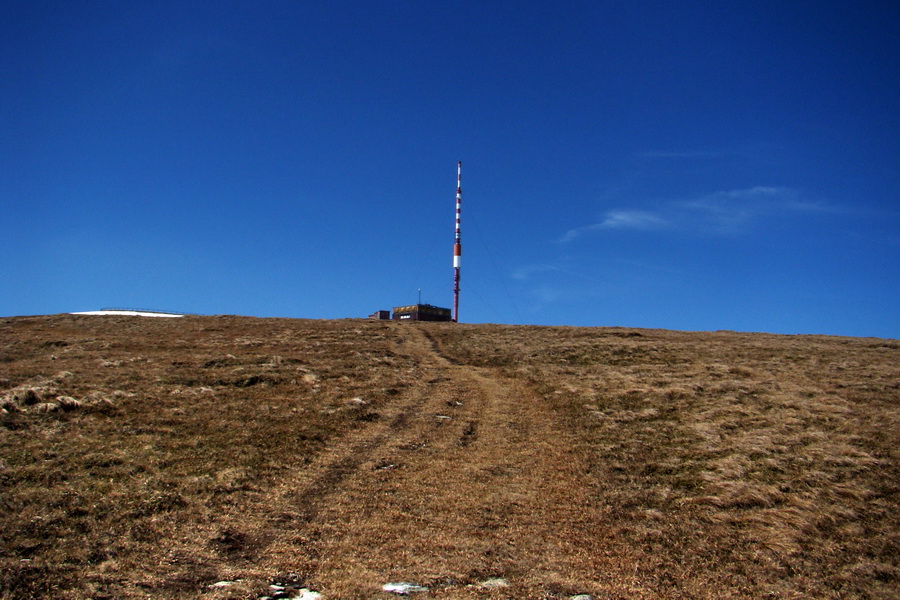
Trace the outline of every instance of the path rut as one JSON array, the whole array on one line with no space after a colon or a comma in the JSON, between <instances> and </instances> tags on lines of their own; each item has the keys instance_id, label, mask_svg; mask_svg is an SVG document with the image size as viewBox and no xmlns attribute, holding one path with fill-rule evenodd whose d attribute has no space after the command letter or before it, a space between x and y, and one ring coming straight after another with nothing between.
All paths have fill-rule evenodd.
<instances>
[{"instance_id":1,"label":"path rut","mask_svg":"<svg viewBox=\"0 0 900 600\"><path fill-rule=\"evenodd\" d=\"M452 363L419 326L404 331L404 343L396 350L419 360L420 384L381 409L382 417L325 451L301 473L279 503L280 526L290 533L280 550L295 553L296 570L314 587L330 598L369 598L390 596L380 589L387 582L409 581L429 588L420 598L465 598L507 594L511 597L566 597L581 593L596 593L605 581L623 580L621 547L613 552L604 506L585 484L585 465L547 403L520 381L504 379L491 370ZM509 586L490 590L478 584L501 577Z\"/></svg>"}]
</instances>

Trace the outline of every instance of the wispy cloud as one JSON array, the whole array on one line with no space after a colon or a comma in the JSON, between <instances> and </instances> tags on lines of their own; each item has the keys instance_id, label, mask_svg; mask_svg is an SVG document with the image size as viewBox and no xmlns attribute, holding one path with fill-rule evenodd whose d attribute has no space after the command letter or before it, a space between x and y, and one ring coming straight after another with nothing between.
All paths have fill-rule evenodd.
<instances>
[{"instance_id":1,"label":"wispy cloud","mask_svg":"<svg viewBox=\"0 0 900 600\"><path fill-rule=\"evenodd\" d=\"M830 213L841 212L837 208L819 203L803 201L797 191L791 188L779 186L753 186L755 187L718 192L693 200L675 203L673 208L683 210L686 221L700 226L713 227L715 231L722 233L735 231L758 219L806 213Z\"/></svg>"},{"instance_id":2,"label":"wispy cloud","mask_svg":"<svg viewBox=\"0 0 900 600\"><path fill-rule=\"evenodd\" d=\"M754 186L756 187L716 192L698 199L676 203L681 206L703 210L713 209L718 210L724 207L735 206L772 206L795 201L797 195L795 191L789 188L776 186Z\"/></svg>"},{"instance_id":3,"label":"wispy cloud","mask_svg":"<svg viewBox=\"0 0 900 600\"><path fill-rule=\"evenodd\" d=\"M598 222L568 230L559 240L560 243L569 243L581 237L609 230L659 231L664 230L693 231L721 234L736 233L754 221L762 218L804 213L836 213L843 212L840 208L802 200L799 193L792 188L781 186L755 186L746 188L720 191L689 200L673 201L654 211L627 209L614 209L607 212Z\"/></svg>"},{"instance_id":4,"label":"wispy cloud","mask_svg":"<svg viewBox=\"0 0 900 600\"><path fill-rule=\"evenodd\" d=\"M572 229L566 232L559 242L570 242L585 234L610 229L623 229L650 230L663 229L669 226L668 221L658 214L652 212L636 210L613 210L606 213L602 221L594 224Z\"/></svg>"},{"instance_id":5,"label":"wispy cloud","mask_svg":"<svg viewBox=\"0 0 900 600\"><path fill-rule=\"evenodd\" d=\"M676 203L675 207L683 210L692 221L707 228L713 226L722 229L731 229L763 213L770 212L774 205L795 194L785 188L766 186L756 186L751 188L717 192L700 198Z\"/></svg>"},{"instance_id":6,"label":"wispy cloud","mask_svg":"<svg viewBox=\"0 0 900 600\"><path fill-rule=\"evenodd\" d=\"M628 210L615 210L607 213L603 222L598 225L602 228L615 229L638 229L643 230L665 228L668 224L665 219L656 214L644 211Z\"/></svg>"}]
</instances>

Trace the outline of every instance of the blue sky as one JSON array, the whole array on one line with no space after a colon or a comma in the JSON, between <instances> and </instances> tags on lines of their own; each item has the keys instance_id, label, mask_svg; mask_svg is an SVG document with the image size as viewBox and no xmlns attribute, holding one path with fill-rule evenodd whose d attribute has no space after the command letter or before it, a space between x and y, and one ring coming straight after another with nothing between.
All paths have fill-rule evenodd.
<instances>
[{"instance_id":1,"label":"blue sky","mask_svg":"<svg viewBox=\"0 0 900 600\"><path fill-rule=\"evenodd\" d=\"M0 69L0 315L44 314L118 306L198 313L315 318L361 317L376 310L422 300L445 307L452 304L452 253L457 160L463 162L461 321L617 326L900 337L900 6L893 2L377 2L49 2L12 0L2 5Z\"/></svg>"}]
</instances>

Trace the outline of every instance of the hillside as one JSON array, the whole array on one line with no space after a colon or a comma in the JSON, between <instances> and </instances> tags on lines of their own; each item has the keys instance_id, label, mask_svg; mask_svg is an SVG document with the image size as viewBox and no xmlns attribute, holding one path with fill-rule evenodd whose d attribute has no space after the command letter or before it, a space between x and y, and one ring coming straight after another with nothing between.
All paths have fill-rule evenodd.
<instances>
[{"instance_id":1,"label":"hillside","mask_svg":"<svg viewBox=\"0 0 900 600\"><path fill-rule=\"evenodd\" d=\"M139 317L59 315L0 319L0 598L86 599L315 597L350 599L398 597L382 586L403 581L423 586L415 598L726 598L895 598L900 587L900 343L891 340L731 333L688 333L648 330L204 317L149 319Z\"/></svg>"}]
</instances>

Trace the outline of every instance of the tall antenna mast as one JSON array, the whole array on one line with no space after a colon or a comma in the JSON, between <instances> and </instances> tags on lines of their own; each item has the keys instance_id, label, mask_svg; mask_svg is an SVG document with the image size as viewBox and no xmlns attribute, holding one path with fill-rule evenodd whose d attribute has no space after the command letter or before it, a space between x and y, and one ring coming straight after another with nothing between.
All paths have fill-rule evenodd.
<instances>
[{"instance_id":1,"label":"tall antenna mast","mask_svg":"<svg viewBox=\"0 0 900 600\"><path fill-rule=\"evenodd\" d=\"M460 280L461 243L460 230L461 200L461 160L458 163L458 176L456 198L455 240L453 254L454 280L454 286L453 321L458 323L458 308L459 302Z\"/></svg>"}]
</instances>

